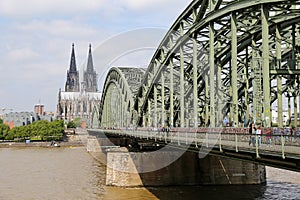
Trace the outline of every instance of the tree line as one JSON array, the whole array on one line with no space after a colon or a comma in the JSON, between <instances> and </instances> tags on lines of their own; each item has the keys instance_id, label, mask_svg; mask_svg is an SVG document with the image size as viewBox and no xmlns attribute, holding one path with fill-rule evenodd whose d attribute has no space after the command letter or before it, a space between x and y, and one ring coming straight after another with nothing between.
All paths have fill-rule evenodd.
<instances>
[{"instance_id":1,"label":"tree line","mask_svg":"<svg viewBox=\"0 0 300 200\"><path fill-rule=\"evenodd\" d=\"M31 124L25 126L21 126L15 127L11 129L8 125L4 124L0 121L0 140L11 140L24 141L28 139L32 140L33 141L46 141L57 140L61 140L63 139L64 131L64 121L62 120L55 120L51 122L50 122L46 120L39 120L41 121L36 121Z\"/></svg>"}]
</instances>

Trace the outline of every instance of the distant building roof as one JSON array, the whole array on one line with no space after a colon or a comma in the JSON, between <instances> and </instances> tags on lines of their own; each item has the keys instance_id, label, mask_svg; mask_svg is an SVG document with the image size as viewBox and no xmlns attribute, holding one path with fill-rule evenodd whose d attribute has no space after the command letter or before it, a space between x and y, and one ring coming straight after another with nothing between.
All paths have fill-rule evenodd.
<instances>
[{"instance_id":1,"label":"distant building roof","mask_svg":"<svg viewBox=\"0 0 300 200\"><path fill-rule=\"evenodd\" d=\"M102 94L97 92L87 92L89 93L82 92L84 93L80 92L61 92L61 98L62 100L79 99L84 98L100 100Z\"/></svg>"}]
</instances>

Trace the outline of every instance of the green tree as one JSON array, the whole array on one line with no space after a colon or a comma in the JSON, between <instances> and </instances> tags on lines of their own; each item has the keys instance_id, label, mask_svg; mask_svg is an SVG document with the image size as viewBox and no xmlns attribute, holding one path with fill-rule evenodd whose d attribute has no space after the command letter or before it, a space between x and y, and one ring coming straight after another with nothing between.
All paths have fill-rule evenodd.
<instances>
[{"instance_id":1,"label":"green tree","mask_svg":"<svg viewBox=\"0 0 300 200\"><path fill-rule=\"evenodd\" d=\"M17 138L21 140L24 140L29 138L33 140L53 140L51 139L58 140L62 140L64 131L64 122L61 120L55 120L51 122L44 120L40 120L42 121L37 121L29 125L25 126L15 127L12 129L8 131L4 131L5 135L1 136L8 140L11 140Z\"/></svg>"},{"instance_id":2,"label":"green tree","mask_svg":"<svg viewBox=\"0 0 300 200\"><path fill-rule=\"evenodd\" d=\"M1 123L0 126L0 139L4 139L8 134L10 129L8 125Z\"/></svg>"},{"instance_id":3,"label":"green tree","mask_svg":"<svg viewBox=\"0 0 300 200\"><path fill-rule=\"evenodd\" d=\"M81 119L82 118L77 117L76 119L75 117L73 121L76 127L81 127L82 122Z\"/></svg>"},{"instance_id":4,"label":"green tree","mask_svg":"<svg viewBox=\"0 0 300 200\"><path fill-rule=\"evenodd\" d=\"M74 121L69 121L67 124L67 128L76 128L76 123L75 125Z\"/></svg>"}]
</instances>

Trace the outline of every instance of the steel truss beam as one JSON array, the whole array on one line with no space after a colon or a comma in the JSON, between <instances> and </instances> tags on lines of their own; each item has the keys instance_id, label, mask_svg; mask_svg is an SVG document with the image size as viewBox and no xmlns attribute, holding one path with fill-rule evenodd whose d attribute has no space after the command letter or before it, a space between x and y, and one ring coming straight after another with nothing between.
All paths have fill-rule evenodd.
<instances>
[{"instance_id":1,"label":"steel truss beam","mask_svg":"<svg viewBox=\"0 0 300 200\"><path fill-rule=\"evenodd\" d=\"M172 126L191 127L206 126L217 127L222 125L224 117L228 118L238 126L243 126L244 116L266 127L271 126L271 108L277 103L278 111L282 115L283 98L294 98L294 112L297 113L297 96L299 96L300 44L300 1L266 0L243 0L239 1L227 0L194 0L184 11L175 22L162 41L155 53L148 67L142 80L137 93L129 98L135 100L132 113L136 113L139 118L135 121L137 126ZM116 84L117 87L124 87L126 79L122 79L123 84ZM282 117L279 117L279 126L282 127ZM105 92L109 94L109 80ZM103 104L106 98L104 94Z\"/></svg>"}]
</instances>

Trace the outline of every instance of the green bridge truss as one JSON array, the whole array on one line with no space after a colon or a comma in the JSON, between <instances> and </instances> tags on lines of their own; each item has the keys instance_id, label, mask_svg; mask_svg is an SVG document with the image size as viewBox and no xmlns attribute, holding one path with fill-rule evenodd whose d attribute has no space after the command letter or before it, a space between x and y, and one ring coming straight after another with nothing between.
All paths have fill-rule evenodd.
<instances>
[{"instance_id":1,"label":"green bridge truss","mask_svg":"<svg viewBox=\"0 0 300 200\"><path fill-rule=\"evenodd\" d=\"M195 0L188 6L171 27L158 47L147 69L125 68L112 68L107 76L103 90L101 105L96 110L94 117L94 127L155 127L164 126L195 127L201 126L220 127L225 117L238 126L242 126L245 119L248 123L249 118L257 124L267 127L271 126L271 111L275 106L278 113L278 126L283 128L283 105L286 100L290 117L294 113L295 124L297 124L297 110L300 93L299 85L300 63L300 1L266 0ZM294 110L290 109L293 101Z\"/></svg>"}]
</instances>

